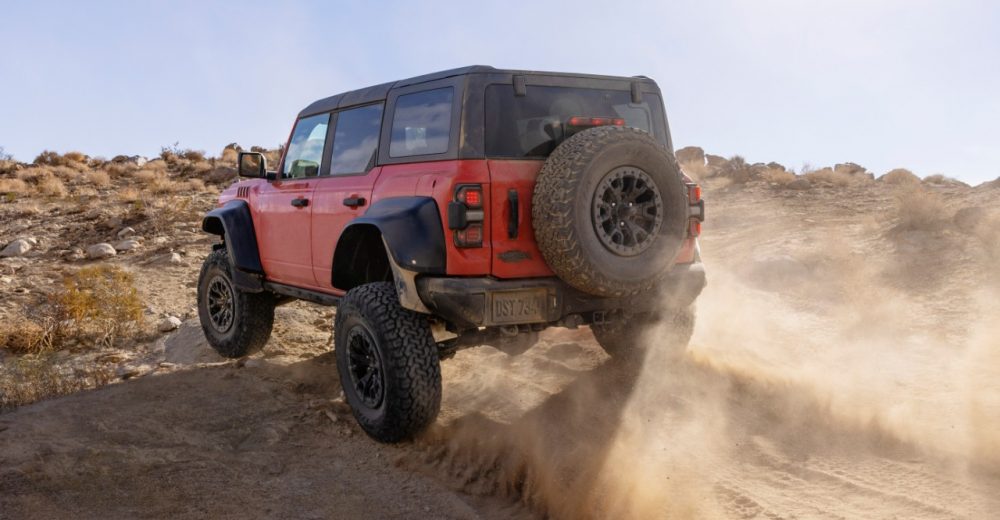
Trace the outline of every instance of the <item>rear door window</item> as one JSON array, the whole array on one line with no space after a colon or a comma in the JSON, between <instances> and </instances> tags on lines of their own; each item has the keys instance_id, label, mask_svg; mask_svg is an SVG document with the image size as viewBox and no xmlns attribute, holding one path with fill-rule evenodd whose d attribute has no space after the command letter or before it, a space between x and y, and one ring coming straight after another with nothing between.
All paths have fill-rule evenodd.
<instances>
[{"instance_id":1,"label":"rear door window","mask_svg":"<svg viewBox=\"0 0 1000 520\"><path fill-rule=\"evenodd\" d=\"M644 95L641 103L631 103L631 91L542 86L528 86L526 96L515 96L513 86L508 84L496 84L487 86L485 100L485 150L488 157L532 158L548 156L558 144L580 129L570 124L573 118L602 118L649 132L663 142L663 135L658 137L654 118L663 118L661 106L657 97L649 94Z\"/></svg>"},{"instance_id":2,"label":"rear door window","mask_svg":"<svg viewBox=\"0 0 1000 520\"><path fill-rule=\"evenodd\" d=\"M337 118L331 158L330 175L341 175L365 173L373 167L378 146L382 118L383 104L377 104L346 110L339 113Z\"/></svg>"},{"instance_id":3,"label":"rear door window","mask_svg":"<svg viewBox=\"0 0 1000 520\"><path fill-rule=\"evenodd\" d=\"M319 174L321 164L329 126L330 114L323 114L304 118L298 121L293 132L284 161L283 173L285 178L292 178L313 177Z\"/></svg>"},{"instance_id":4,"label":"rear door window","mask_svg":"<svg viewBox=\"0 0 1000 520\"><path fill-rule=\"evenodd\" d=\"M393 115L389 155L393 158L444 153L448 151L451 128L454 89L449 87L402 95L397 98Z\"/></svg>"}]
</instances>

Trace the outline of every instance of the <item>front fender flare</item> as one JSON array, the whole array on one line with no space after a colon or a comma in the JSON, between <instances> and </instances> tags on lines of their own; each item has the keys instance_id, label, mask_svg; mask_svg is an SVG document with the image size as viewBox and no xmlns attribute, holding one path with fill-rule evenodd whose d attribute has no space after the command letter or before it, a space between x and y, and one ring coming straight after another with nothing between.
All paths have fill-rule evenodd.
<instances>
[{"instance_id":1,"label":"front fender flare","mask_svg":"<svg viewBox=\"0 0 1000 520\"><path fill-rule=\"evenodd\" d=\"M248 204L242 200L232 200L208 212L202 220L202 231L223 237L229 258L234 267L234 283L241 289L254 292L263 291L261 280L264 274L252 219Z\"/></svg>"}]
</instances>

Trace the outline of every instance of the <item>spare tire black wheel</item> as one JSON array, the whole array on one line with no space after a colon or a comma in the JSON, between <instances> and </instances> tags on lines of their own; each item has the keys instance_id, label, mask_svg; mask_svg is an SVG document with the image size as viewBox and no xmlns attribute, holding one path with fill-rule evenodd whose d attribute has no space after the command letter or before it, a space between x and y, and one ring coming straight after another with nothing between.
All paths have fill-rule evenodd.
<instances>
[{"instance_id":1,"label":"spare tire black wheel","mask_svg":"<svg viewBox=\"0 0 1000 520\"><path fill-rule=\"evenodd\" d=\"M548 265L560 278L577 289L597 296L614 297L633 295L661 281L673 264L687 233L688 213L686 187L675 158L648 133L638 129L614 126L602 126L581 132L569 138L556 148L542 167L535 186L532 203L532 220L537 244Z\"/></svg>"}]
</instances>

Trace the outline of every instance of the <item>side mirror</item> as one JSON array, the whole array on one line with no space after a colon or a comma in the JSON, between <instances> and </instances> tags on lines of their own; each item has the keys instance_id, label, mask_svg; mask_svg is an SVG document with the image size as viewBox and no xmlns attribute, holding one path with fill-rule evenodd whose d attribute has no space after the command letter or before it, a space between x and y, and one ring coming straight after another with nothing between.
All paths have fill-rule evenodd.
<instances>
[{"instance_id":1,"label":"side mirror","mask_svg":"<svg viewBox=\"0 0 1000 520\"><path fill-rule=\"evenodd\" d=\"M240 152L238 156L238 175L242 177L259 178L264 178L266 174L266 159L261 153L253 152Z\"/></svg>"}]
</instances>

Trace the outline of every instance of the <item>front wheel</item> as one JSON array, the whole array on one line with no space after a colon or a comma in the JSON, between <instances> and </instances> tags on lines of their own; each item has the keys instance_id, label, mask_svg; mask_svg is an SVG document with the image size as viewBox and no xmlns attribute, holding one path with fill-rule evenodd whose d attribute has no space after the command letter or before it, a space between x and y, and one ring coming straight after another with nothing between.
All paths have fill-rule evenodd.
<instances>
[{"instance_id":1,"label":"front wheel","mask_svg":"<svg viewBox=\"0 0 1000 520\"><path fill-rule=\"evenodd\" d=\"M200 274L198 288L198 312L203 331L210 345L223 357L237 358L253 354L261 350L268 341L273 327L275 301L271 292L251 293L239 290L233 282L232 272L233 268L225 249L218 249L209 254L204 263Z\"/></svg>"},{"instance_id":2,"label":"front wheel","mask_svg":"<svg viewBox=\"0 0 1000 520\"><path fill-rule=\"evenodd\" d=\"M426 318L401 306L393 283L379 282L362 285L348 291L338 306L334 327L334 338L338 371L345 396L358 423L366 433L377 441L391 443L411 438L432 423L439 412L442 387L438 351Z\"/></svg>"}]
</instances>

